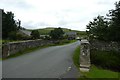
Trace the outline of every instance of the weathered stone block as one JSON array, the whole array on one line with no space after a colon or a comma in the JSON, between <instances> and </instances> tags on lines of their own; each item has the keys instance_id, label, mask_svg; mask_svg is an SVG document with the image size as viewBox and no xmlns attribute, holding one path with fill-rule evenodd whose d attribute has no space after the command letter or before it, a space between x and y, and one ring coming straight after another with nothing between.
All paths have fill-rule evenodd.
<instances>
[{"instance_id":1,"label":"weathered stone block","mask_svg":"<svg viewBox=\"0 0 120 80\"><path fill-rule=\"evenodd\" d=\"M80 70L83 71L89 71L90 65L90 45L88 41L86 40L81 40L81 45L80 58Z\"/></svg>"}]
</instances>

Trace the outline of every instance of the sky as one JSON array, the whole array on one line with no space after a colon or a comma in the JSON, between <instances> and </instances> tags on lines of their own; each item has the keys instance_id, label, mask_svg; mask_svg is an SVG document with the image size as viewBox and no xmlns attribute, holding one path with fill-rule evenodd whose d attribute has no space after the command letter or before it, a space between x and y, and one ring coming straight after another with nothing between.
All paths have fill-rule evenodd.
<instances>
[{"instance_id":1,"label":"sky","mask_svg":"<svg viewBox=\"0 0 120 80\"><path fill-rule=\"evenodd\" d=\"M49 27L58 27L67 28L75 30L84 31L86 30L86 25L96 17L99 15L104 16L110 11L108 10L114 9L115 7L114 3L120 0L0 0L0 8L3 9L5 10L3 11L12 11L14 13L15 19L16 20L21 20L21 26L28 29L37 29Z\"/></svg>"}]
</instances>

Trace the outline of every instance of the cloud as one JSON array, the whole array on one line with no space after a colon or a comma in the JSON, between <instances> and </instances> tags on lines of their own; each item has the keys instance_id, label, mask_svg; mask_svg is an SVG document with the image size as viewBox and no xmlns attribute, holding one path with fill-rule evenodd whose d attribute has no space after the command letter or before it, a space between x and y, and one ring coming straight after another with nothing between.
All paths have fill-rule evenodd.
<instances>
[{"instance_id":1,"label":"cloud","mask_svg":"<svg viewBox=\"0 0 120 80\"><path fill-rule=\"evenodd\" d=\"M108 12L108 10L114 9L114 3L118 0L108 0L110 1L104 0L1 0L0 5L0 7L6 10L7 11L13 11L11 12L15 13L15 19L20 19L22 22L22 26L24 26L26 28L33 29L45 27L57 27L59 26L72 29L82 30L86 30L86 26L92 19L98 15L102 15L105 16Z\"/></svg>"},{"instance_id":2,"label":"cloud","mask_svg":"<svg viewBox=\"0 0 120 80\"><path fill-rule=\"evenodd\" d=\"M1 4L3 9L4 7L6 10L7 6L8 8L17 9L15 8L20 9L26 9L24 10L32 8L32 5L28 4L26 1L22 0L1 0L0 2L0 6Z\"/></svg>"}]
</instances>

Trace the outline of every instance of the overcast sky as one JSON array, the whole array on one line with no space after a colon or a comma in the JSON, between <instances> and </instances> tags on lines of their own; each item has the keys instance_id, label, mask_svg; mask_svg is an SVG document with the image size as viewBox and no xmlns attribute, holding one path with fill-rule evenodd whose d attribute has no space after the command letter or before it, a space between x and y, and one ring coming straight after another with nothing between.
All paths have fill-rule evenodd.
<instances>
[{"instance_id":1,"label":"overcast sky","mask_svg":"<svg viewBox=\"0 0 120 80\"><path fill-rule=\"evenodd\" d=\"M114 3L120 0L0 0L0 8L5 10L6 11L12 11L15 15L15 20L20 19L22 23L22 26L28 29L36 29L48 27L60 27L67 28L75 30L85 31L86 30L86 26L89 22L89 21L93 20L93 18L99 15L101 15L105 16L108 12L109 10L114 9L115 6Z\"/></svg>"}]
</instances>

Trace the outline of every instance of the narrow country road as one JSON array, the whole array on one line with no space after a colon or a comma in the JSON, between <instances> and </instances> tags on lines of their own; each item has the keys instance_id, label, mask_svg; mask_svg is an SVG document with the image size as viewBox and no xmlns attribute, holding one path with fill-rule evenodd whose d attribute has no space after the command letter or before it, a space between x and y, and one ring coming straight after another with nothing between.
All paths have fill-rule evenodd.
<instances>
[{"instance_id":1,"label":"narrow country road","mask_svg":"<svg viewBox=\"0 0 120 80\"><path fill-rule=\"evenodd\" d=\"M74 67L75 68L74 64L73 63L72 57L76 47L81 44L80 43L78 40L77 42L61 46L54 46L38 50L35 51L18 57L5 60L2 63L2 73L3 78L60 78L69 76L67 77L70 77L71 76L72 78L72 74L71 73L76 72L74 71L70 73L70 72L68 71ZM68 74L69 72L70 74ZM68 75L66 76L64 75Z\"/></svg>"}]
</instances>

